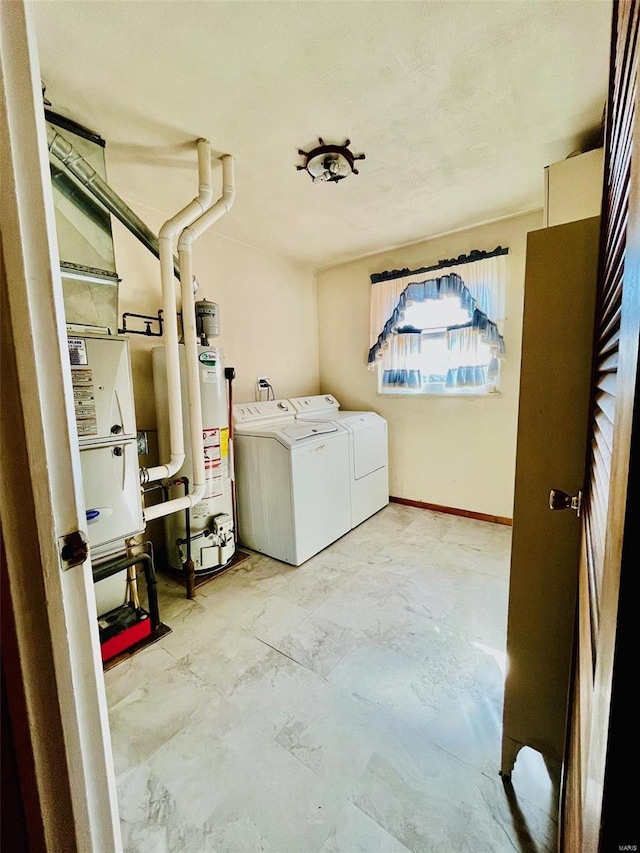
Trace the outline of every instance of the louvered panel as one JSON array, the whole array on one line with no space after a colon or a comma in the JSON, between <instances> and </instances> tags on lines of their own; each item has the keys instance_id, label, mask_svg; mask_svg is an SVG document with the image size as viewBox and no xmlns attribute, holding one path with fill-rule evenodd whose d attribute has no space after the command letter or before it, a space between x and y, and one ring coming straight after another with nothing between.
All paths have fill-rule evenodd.
<instances>
[{"instance_id":1,"label":"louvered panel","mask_svg":"<svg viewBox=\"0 0 640 853\"><path fill-rule=\"evenodd\" d=\"M594 630L597 620L599 592L601 584L609 495L613 428L615 417L619 334L629 201L630 169L636 86L635 66L637 30L630 37L622 21L622 27L619 31L607 133L609 151L604 215L599 308L594 358L595 388L590 465L591 472L587 488L586 511L587 551L591 581L590 598Z\"/></svg>"},{"instance_id":2,"label":"louvered panel","mask_svg":"<svg viewBox=\"0 0 640 853\"><path fill-rule=\"evenodd\" d=\"M589 556L589 563L592 567L598 564L600 558L604 552L604 527L602 521L602 503L597 504L594 498L588 506L588 515L586 521L586 525L588 530L587 545Z\"/></svg>"},{"instance_id":3,"label":"louvered panel","mask_svg":"<svg viewBox=\"0 0 640 853\"><path fill-rule=\"evenodd\" d=\"M604 344L605 333L608 329L611 335L611 321L615 320L617 311L619 316L622 276L618 276L617 280L612 281L610 290L602 304L602 319L600 336ZM622 272L624 259L621 259L620 270Z\"/></svg>"},{"instance_id":4,"label":"louvered panel","mask_svg":"<svg viewBox=\"0 0 640 853\"><path fill-rule=\"evenodd\" d=\"M616 264L611 271L611 278L612 284L602 303L604 313L607 317L615 307L616 303L620 300L624 265L624 253L620 252L619 256L616 259Z\"/></svg>"},{"instance_id":5,"label":"louvered panel","mask_svg":"<svg viewBox=\"0 0 640 853\"><path fill-rule=\"evenodd\" d=\"M613 432L613 425L609 419L606 416L602 410L597 410L595 417L597 428L605 443L609 452L612 450Z\"/></svg>"},{"instance_id":6,"label":"louvered panel","mask_svg":"<svg viewBox=\"0 0 640 853\"><path fill-rule=\"evenodd\" d=\"M620 299L619 297L621 288L618 283L613 282L610 292L608 308L605 314L603 310L602 322L600 328L599 339L603 344L607 337L612 334L616 326L616 321L619 320L620 312Z\"/></svg>"},{"instance_id":7,"label":"louvered panel","mask_svg":"<svg viewBox=\"0 0 640 853\"><path fill-rule=\"evenodd\" d=\"M598 535L595 529L595 524L596 514L592 505L588 505L585 520L585 528L587 534L585 538L586 548L588 559L588 564L591 568L597 561L596 544L598 540Z\"/></svg>"},{"instance_id":8,"label":"louvered panel","mask_svg":"<svg viewBox=\"0 0 640 853\"><path fill-rule=\"evenodd\" d=\"M609 253L604 267L605 285L604 294L608 293L611 283L615 278L615 269L619 267L621 260L624 256L625 237L628 213L624 208L618 208L610 214L616 217L616 221L611 224L611 228L606 236Z\"/></svg>"},{"instance_id":9,"label":"louvered panel","mask_svg":"<svg viewBox=\"0 0 640 853\"><path fill-rule=\"evenodd\" d=\"M620 67L624 80L622 87L618 84L616 95L619 100L617 131L619 135L618 143L614 154L619 155L620 148L631 134L633 118L633 109L634 85L635 79L632 66L636 53L637 30L628 45Z\"/></svg>"},{"instance_id":10,"label":"louvered panel","mask_svg":"<svg viewBox=\"0 0 640 853\"><path fill-rule=\"evenodd\" d=\"M613 424L602 409L597 409L595 415L593 424L594 436L594 442L593 447L595 447L595 441L598 440L603 445L600 449L601 454L605 457L611 453L611 443L613 432Z\"/></svg>"},{"instance_id":11,"label":"louvered panel","mask_svg":"<svg viewBox=\"0 0 640 853\"><path fill-rule=\"evenodd\" d=\"M592 447L593 453L594 467L592 481L596 488L595 496L596 498L596 503L601 502L603 508L606 508L608 501L610 468L611 464L611 457L606 451L606 445L603 454L603 448L595 443L595 439Z\"/></svg>"},{"instance_id":12,"label":"louvered panel","mask_svg":"<svg viewBox=\"0 0 640 853\"><path fill-rule=\"evenodd\" d=\"M631 94L628 85L624 92L624 103L621 105L623 110L622 114L618 113L618 127L619 137L616 145L612 152L616 162L624 160L624 151L632 134L633 120L634 116L633 111L634 105L631 99Z\"/></svg>"},{"instance_id":13,"label":"louvered panel","mask_svg":"<svg viewBox=\"0 0 640 853\"><path fill-rule=\"evenodd\" d=\"M628 99L625 99L624 105L624 112L617 111L612 119L616 121L616 125L613 129L618 135L616 141L611 150L611 165L610 174L614 175L619 164L623 158L623 152L627 141L630 134L629 129L630 124L629 119L629 106ZM616 182L610 181L609 186L613 192L616 188Z\"/></svg>"},{"instance_id":14,"label":"louvered panel","mask_svg":"<svg viewBox=\"0 0 640 853\"><path fill-rule=\"evenodd\" d=\"M635 33L629 32L630 16L630 9L623 5L620 9L620 13L617 23L617 33L616 56L613 77L612 106L616 113L620 114L622 102L621 91L630 72L629 63L630 49L635 40ZM617 138L614 134L613 141Z\"/></svg>"},{"instance_id":15,"label":"louvered panel","mask_svg":"<svg viewBox=\"0 0 640 853\"><path fill-rule=\"evenodd\" d=\"M614 9L617 16L616 26L617 34L617 39L615 47L615 63L613 73L613 94L612 103L615 107L619 102L617 98L621 83L623 70L626 66L626 58L628 54L628 43L630 39L627 36L630 22L631 4L621 4Z\"/></svg>"},{"instance_id":16,"label":"louvered panel","mask_svg":"<svg viewBox=\"0 0 640 853\"><path fill-rule=\"evenodd\" d=\"M619 268L624 256L625 239L628 216L628 212L622 208L618 208L610 214L615 218L615 222L611 222L611 229L606 236L608 251L608 258L604 268L604 275L603 294L606 299L616 278L614 270Z\"/></svg>"},{"instance_id":17,"label":"louvered panel","mask_svg":"<svg viewBox=\"0 0 640 853\"><path fill-rule=\"evenodd\" d=\"M630 120L633 115L633 86L636 78L633 72L633 65L636 54L637 31L634 31L624 48L624 52L620 56L616 64L616 70L614 94L613 139L614 143L611 149L614 161L619 153L620 145L630 133ZM623 29L628 25L623 22Z\"/></svg>"},{"instance_id":18,"label":"louvered panel","mask_svg":"<svg viewBox=\"0 0 640 853\"><path fill-rule=\"evenodd\" d=\"M617 352L619 344L620 331L618 327L607 341L602 343L599 349L599 356L603 356L613 352Z\"/></svg>"},{"instance_id":19,"label":"louvered panel","mask_svg":"<svg viewBox=\"0 0 640 853\"><path fill-rule=\"evenodd\" d=\"M603 284L605 293L610 283L609 274L612 263L619 253L624 251L625 238L628 215L628 190L625 194L615 196L616 203L609 212L609 218L607 236L607 241L608 251L604 269L605 273L605 278ZM628 180L628 167L624 171L622 178Z\"/></svg>"},{"instance_id":20,"label":"louvered panel","mask_svg":"<svg viewBox=\"0 0 640 853\"><path fill-rule=\"evenodd\" d=\"M616 350L615 352L602 353L597 364L597 369L599 373L615 372L617 370L618 360L618 354Z\"/></svg>"},{"instance_id":21,"label":"louvered panel","mask_svg":"<svg viewBox=\"0 0 640 853\"><path fill-rule=\"evenodd\" d=\"M619 403L616 413L616 397L629 392L629 378L623 373L618 375L623 287L627 286L635 255L627 247L632 163L639 155L633 144L638 132L636 110L640 20L638 0L613 0L612 56L607 107L605 147L605 184L603 196L598 284L599 290L595 333L591 439L584 506L583 541L585 558L581 567L582 594L579 603L579 623L581 627L576 650L576 695L579 699L573 709L576 736L570 745L568 767L568 790L577 783L581 789L578 799L578 820L571 815L564 821L565 839L578 839L575 850L594 852L605 848L601 844L602 791L604 787L604 766L603 741L596 721L608 719L610 694L605 693L602 674L611 663L601 639L612 619L611 598L607 593L602 614L600 608L604 583L611 580L615 519L620 506L620 479L616 465L621 457L620 437L628 426L628 406ZM626 354L630 335L623 330Z\"/></svg>"},{"instance_id":22,"label":"louvered panel","mask_svg":"<svg viewBox=\"0 0 640 853\"><path fill-rule=\"evenodd\" d=\"M615 311L601 330L599 338L603 341L607 339L613 332L619 329L621 306L618 302L618 304ZM599 353L599 346L598 351Z\"/></svg>"},{"instance_id":23,"label":"louvered panel","mask_svg":"<svg viewBox=\"0 0 640 853\"><path fill-rule=\"evenodd\" d=\"M599 432L597 426L594 430L593 445L593 456L597 467L596 476L599 486L605 488L611 473L611 456L606 442Z\"/></svg>"},{"instance_id":24,"label":"louvered panel","mask_svg":"<svg viewBox=\"0 0 640 853\"><path fill-rule=\"evenodd\" d=\"M607 211L606 233L609 251L605 260L604 268L606 271L611 264L612 246L615 246L615 239L626 226L626 219L628 216L628 204L623 203L629 198L628 189L623 184L621 192L617 193L610 201L610 205ZM620 178L623 182L628 179L630 163L626 163L626 168L622 168L617 174L616 179ZM602 283L606 285L606 280Z\"/></svg>"},{"instance_id":25,"label":"louvered panel","mask_svg":"<svg viewBox=\"0 0 640 853\"><path fill-rule=\"evenodd\" d=\"M630 165L632 145L632 139L629 137L620 147L617 171L611 177L611 198L615 199L621 198L629 194L628 175L627 171Z\"/></svg>"},{"instance_id":26,"label":"louvered panel","mask_svg":"<svg viewBox=\"0 0 640 853\"><path fill-rule=\"evenodd\" d=\"M595 558L594 569L595 573L598 574L598 567L604 554L604 547L606 531L606 520L608 500L608 492L604 493L598 486L595 473L592 476L590 484L591 488L591 499L589 503L590 521L593 530L593 534L592 544Z\"/></svg>"},{"instance_id":27,"label":"louvered panel","mask_svg":"<svg viewBox=\"0 0 640 853\"><path fill-rule=\"evenodd\" d=\"M586 557L587 557L586 564L589 592L597 587L593 573L593 567L597 562L598 558L594 548L595 537L593 527L593 516L589 515L584 522L584 537ZM589 600L588 615L591 626L591 633L593 638L594 632L594 627L598 621L597 609L593 606L594 602L593 597L589 594ZM591 647L594 648L592 639ZM591 674L593 678L593 670ZM590 682L592 685L592 678Z\"/></svg>"},{"instance_id":28,"label":"louvered panel","mask_svg":"<svg viewBox=\"0 0 640 853\"><path fill-rule=\"evenodd\" d=\"M616 384L616 373L603 373L597 377L597 387L601 390L605 392L611 397L615 398Z\"/></svg>"},{"instance_id":29,"label":"louvered panel","mask_svg":"<svg viewBox=\"0 0 640 853\"><path fill-rule=\"evenodd\" d=\"M606 521L606 505L601 495L598 494L594 482L590 482L591 499L588 506L588 521L589 533L588 540L590 556L590 562L594 579L599 574L597 567L601 565L604 556ZM593 592L600 585L594 583Z\"/></svg>"},{"instance_id":30,"label":"louvered panel","mask_svg":"<svg viewBox=\"0 0 640 853\"><path fill-rule=\"evenodd\" d=\"M623 192L619 192L610 199L610 206L607 212L606 232L608 247L608 255L605 261L605 271L611 260L611 254L612 248L615 244L615 240L626 225L625 221L628 215L628 206L624 204L625 199L628 199L628 191L624 192L624 183L622 186ZM622 182L626 180L628 169L621 163L621 171L617 172L612 178L612 180L622 179ZM606 279L602 284L606 287L607 283Z\"/></svg>"},{"instance_id":31,"label":"louvered panel","mask_svg":"<svg viewBox=\"0 0 640 853\"><path fill-rule=\"evenodd\" d=\"M621 135L615 150L612 154L615 158L615 178L610 181L611 198L622 194L625 189L627 192L630 186L621 184L621 178L623 178L625 166L630 162L632 146L632 130L634 119L634 104L631 102L625 105L627 111L626 118L622 123L620 129Z\"/></svg>"},{"instance_id":32,"label":"louvered panel","mask_svg":"<svg viewBox=\"0 0 640 853\"><path fill-rule=\"evenodd\" d=\"M613 196L620 196L625 192L629 193L629 184L624 184L626 171L625 166L629 167L631 160L631 154L633 142L630 131L622 141L619 147L618 155L620 166L616 174L615 180L612 185L612 192ZM633 122L633 114L630 114L629 123Z\"/></svg>"},{"instance_id":33,"label":"louvered panel","mask_svg":"<svg viewBox=\"0 0 640 853\"><path fill-rule=\"evenodd\" d=\"M592 499L590 503L591 519L595 534L594 543L594 550L599 557L603 558L606 538L606 521L608 505L608 491L604 464L601 471L596 471L595 466L590 484L592 492ZM595 574L599 575L598 568L600 564L598 559L595 565ZM597 454L594 452L594 467L596 463Z\"/></svg>"},{"instance_id":34,"label":"louvered panel","mask_svg":"<svg viewBox=\"0 0 640 853\"><path fill-rule=\"evenodd\" d=\"M614 424L615 412L615 398L601 391L596 396L596 407L602 409L610 421Z\"/></svg>"}]
</instances>

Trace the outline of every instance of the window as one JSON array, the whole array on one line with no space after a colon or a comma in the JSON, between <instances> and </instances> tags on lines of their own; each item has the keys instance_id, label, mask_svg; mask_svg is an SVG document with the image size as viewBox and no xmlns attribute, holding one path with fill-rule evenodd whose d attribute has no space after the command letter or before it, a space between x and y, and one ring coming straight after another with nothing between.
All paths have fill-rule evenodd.
<instances>
[{"instance_id":1,"label":"window","mask_svg":"<svg viewBox=\"0 0 640 853\"><path fill-rule=\"evenodd\" d=\"M442 262L435 267L414 271L404 270L372 276L370 369L378 369L378 389L382 394L433 394L437 395L494 394L499 392L500 361L504 353L504 342L499 326L503 321L505 257L508 251L499 247L493 253L472 252L470 256Z\"/></svg>"}]
</instances>

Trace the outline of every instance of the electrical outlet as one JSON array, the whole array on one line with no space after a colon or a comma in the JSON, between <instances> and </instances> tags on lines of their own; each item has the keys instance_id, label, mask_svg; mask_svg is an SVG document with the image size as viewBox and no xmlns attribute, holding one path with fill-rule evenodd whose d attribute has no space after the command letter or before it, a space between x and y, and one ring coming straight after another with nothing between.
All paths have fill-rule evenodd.
<instances>
[{"instance_id":1,"label":"electrical outlet","mask_svg":"<svg viewBox=\"0 0 640 853\"><path fill-rule=\"evenodd\" d=\"M270 384L270 377L262 376L257 378L256 382L258 389L267 389Z\"/></svg>"}]
</instances>

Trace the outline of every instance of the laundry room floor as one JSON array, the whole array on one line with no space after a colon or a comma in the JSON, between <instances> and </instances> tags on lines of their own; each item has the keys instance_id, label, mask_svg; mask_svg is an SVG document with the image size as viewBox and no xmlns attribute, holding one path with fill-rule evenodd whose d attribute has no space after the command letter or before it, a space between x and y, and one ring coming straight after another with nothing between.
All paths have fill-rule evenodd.
<instances>
[{"instance_id":1,"label":"laundry room floor","mask_svg":"<svg viewBox=\"0 0 640 853\"><path fill-rule=\"evenodd\" d=\"M540 756L527 748L520 753L509 787L498 777L508 588L509 527L392 504L297 569L255 553L246 563L199 588L195 600L187 601L182 586L159 576L161 617L173 633L105 673L124 847L127 853L463 853L550 853L556 849L557 772L552 780Z\"/></svg>"}]
</instances>

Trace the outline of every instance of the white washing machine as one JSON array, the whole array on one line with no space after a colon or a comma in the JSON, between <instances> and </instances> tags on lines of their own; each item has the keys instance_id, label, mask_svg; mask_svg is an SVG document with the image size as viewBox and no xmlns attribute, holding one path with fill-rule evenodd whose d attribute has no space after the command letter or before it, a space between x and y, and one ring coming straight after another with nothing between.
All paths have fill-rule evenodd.
<instances>
[{"instance_id":1,"label":"white washing machine","mask_svg":"<svg viewBox=\"0 0 640 853\"><path fill-rule=\"evenodd\" d=\"M341 425L327 421L296 420L294 407L287 399L234 405L234 459L238 516L239 540L245 546L287 563L298 566L351 529L348 431Z\"/></svg>"},{"instance_id":2,"label":"white washing machine","mask_svg":"<svg viewBox=\"0 0 640 853\"><path fill-rule=\"evenodd\" d=\"M331 395L318 395L307 397L291 398L299 420L329 421L345 428L349 435L349 464L351 519L351 528L355 527L389 503L388 452L387 423L385 419L373 412L340 411L340 403Z\"/></svg>"}]
</instances>

